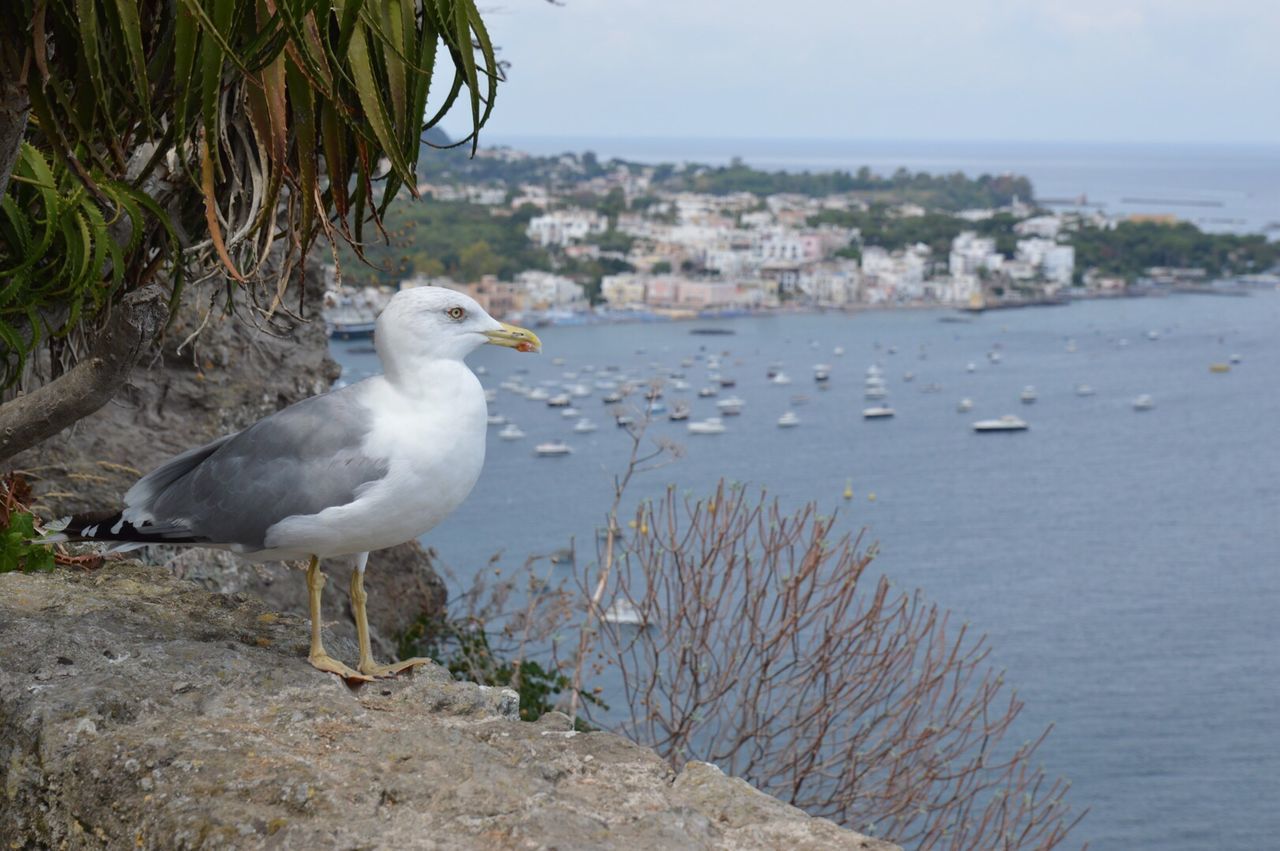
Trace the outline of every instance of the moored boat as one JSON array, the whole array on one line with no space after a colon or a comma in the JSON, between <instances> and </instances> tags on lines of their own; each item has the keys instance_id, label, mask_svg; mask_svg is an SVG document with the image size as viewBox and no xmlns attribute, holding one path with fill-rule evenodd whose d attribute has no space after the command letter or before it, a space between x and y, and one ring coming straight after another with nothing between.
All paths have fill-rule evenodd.
<instances>
[{"instance_id":1,"label":"moored boat","mask_svg":"<svg viewBox=\"0 0 1280 851\"><path fill-rule=\"evenodd\" d=\"M976 421L973 425L974 432L1006 432L1027 430L1029 426L1027 422L1013 415L1005 415L996 419Z\"/></svg>"},{"instance_id":2,"label":"moored boat","mask_svg":"<svg viewBox=\"0 0 1280 851\"><path fill-rule=\"evenodd\" d=\"M551 441L535 445L535 454L542 457L559 456L567 455L572 453L572 449L566 443L559 441Z\"/></svg>"},{"instance_id":3,"label":"moored boat","mask_svg":"<svg viewBox=\"0 0 1280 851\"><path fill-rule=\"evenodd\" d=\"M696 434L707 435L724 433L726 429L721 419L717 417L713 417L700 421L692 422L687 425L687 431L691 434Z\"/></svg>"}]
</instances>

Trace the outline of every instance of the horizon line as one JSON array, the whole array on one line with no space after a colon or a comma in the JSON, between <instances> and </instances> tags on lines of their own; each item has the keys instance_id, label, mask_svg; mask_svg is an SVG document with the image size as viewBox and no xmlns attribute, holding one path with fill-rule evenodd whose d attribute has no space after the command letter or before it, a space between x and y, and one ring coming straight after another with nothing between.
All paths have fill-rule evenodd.
<instances>
[{"instance_id":1,"label":"horizon line","mask_svg":"<svg viewBox=\"0 0 1280 851\"><path fill-rule=\"evenodd\" d=\"M1022 138L943 138L899 137L789 136L773 135L751 136L713 135L666 135L644 134L628 135L585 133L557 133L482 131L482 143L485 136L498 141L508 139L621 142L753 142L844 143L879 144L888 143L929 144L1027 144L1031 145L1142 146L1175 147L1183 146L1280 148L1280 140L1203 140L1078 139Z\"/></svg>"}]
</instances>

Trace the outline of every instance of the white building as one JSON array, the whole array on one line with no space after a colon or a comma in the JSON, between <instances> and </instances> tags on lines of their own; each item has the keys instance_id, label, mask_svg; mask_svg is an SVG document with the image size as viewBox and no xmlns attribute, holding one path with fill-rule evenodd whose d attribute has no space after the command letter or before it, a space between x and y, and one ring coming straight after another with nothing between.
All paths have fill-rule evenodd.
<instances>
[{"instance_id":1,"label":"white building","mask_svg":"<svg viewBox=\"0 0 1280 851\"><path fill-rule=\"evenodd\" d=\"M1062 228L1063 220L1058 216L1050 214L1029 218L1015 224L1013 230L1020 236L1034 236L1049 239L1055 239L1058 235Z\"/></svg>"},{"instance_id":2,"label":"white building","mask_svg":"<svg viewBox=\"0 0 1280 851\"><path fill-rule=\"evenodd\" d=\"M1063 285L1070 285L1074 270L1074 246L1061 245L1050 239L1038 237L1028 238L1017 241L1017 259L1033 267L1043 279Z\"/></svg>"},{"instance_id":3,"label":"white building","mask_svg":"<svg viewBox=\"0 0 1280 851\"><path fill-rule=\"evenodd\" d=\"M566 277L539 270L528 270L515 275L515 282L523 288L528 306L535 309L561 308L566 309L585 308L587 303L583 286Z\"/></svg>"},{"instance_id":4,"label":"white building","mask_svg":"<svg viewBox=\"0 0 1280 851\"><path fill-rule=\"evenodd\" d=\"M865 284L864 289L868 301L873 303L916 300L922 298L925 292L924 283L931 252L927 245L918 244L905 249L888 252L884 248L872 246L864 248L862 254L861 269Z\"/></svg>"},{"instance_id":5,"label":"white building","mask_svg":"<svg viewBox=\"0 0 1280 851\"><path fill-rule=\"evenodd\" d=\"M978 237L975 232L965 231L956 236L952 243L948 267L952 276L977 275L981 270L994 271L1000 268L1004 259L996 250L996 239L988 237Z\"/></svg>"},{"instance_id":6,"label":"white building","mask_svg":"<svg viewBox=\"0 0 1280 851\"><path fill-rule=\"evenodd\" d=\"M593 211L577 209L555 211L530 219L527 230L529 237L543 247L567 245L584 239L590 235L604 233L607 228L607 217Z\"/></svg>"}]
</instances>

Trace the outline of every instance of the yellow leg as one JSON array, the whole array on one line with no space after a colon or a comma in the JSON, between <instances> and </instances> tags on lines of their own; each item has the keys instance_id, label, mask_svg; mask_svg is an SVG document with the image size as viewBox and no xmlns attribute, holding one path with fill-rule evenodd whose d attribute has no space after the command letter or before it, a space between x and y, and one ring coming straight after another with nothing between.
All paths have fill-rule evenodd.
<instances>
[{"instance_id":1,"label":"yellow leg","mask_svg":"<svg viewBox=\"0 0 1280 851\"><path fill-rule=\"evenodd\" d=\"M360 658L358 665L360 672L375 677L391 677L420 665L430 663L430 659L418 657L386 665L377 665L372 655L366 608L367 594L364 588L362 564L352 571L350 594L355 616L359 646Z\"/></svg>"},{"instance_id":2,"label":"yellow leg","mask_svg":"<svg viewBox=\"0 0 1280 851\"><path fill-rule=\"evenodd\" d=\"M306 578L309 595L309 601L311 624L311 643L309 661L312 666L322 671L333 673L350 682L370 682L373 678L360 673L328 655L323 646L321 632L322 619L321 614L321 598L326 578L319 568L319 558L313 555L308 566Z\"/></svg>"}]
</instances>

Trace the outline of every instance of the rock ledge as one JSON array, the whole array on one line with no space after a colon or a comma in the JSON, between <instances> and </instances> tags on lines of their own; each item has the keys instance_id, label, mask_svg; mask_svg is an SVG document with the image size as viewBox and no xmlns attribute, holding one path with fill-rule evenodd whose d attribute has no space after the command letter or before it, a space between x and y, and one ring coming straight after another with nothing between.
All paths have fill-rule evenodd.
<instances>
[{"instance_id":1,"label":"rock ledge","mask_svg":"<svg viewBox=\"0 0 1280 851\"><path fill-rule=\"evenodd\" d=\"M703 763L692 763L676 776L653 752L612 734L573 734L566 717L553 713L535 724L519 723L514 692L452 681L440 668L354 691L305 665L307 624L293 616L274 613L244 595L216 595L158 569L123 562L95 573L0 574L0 846L8 848L686 848L893 849L800 812ZM354 659L354 650L335 637L331 650Z\"/></svg>"}]
</instances>

